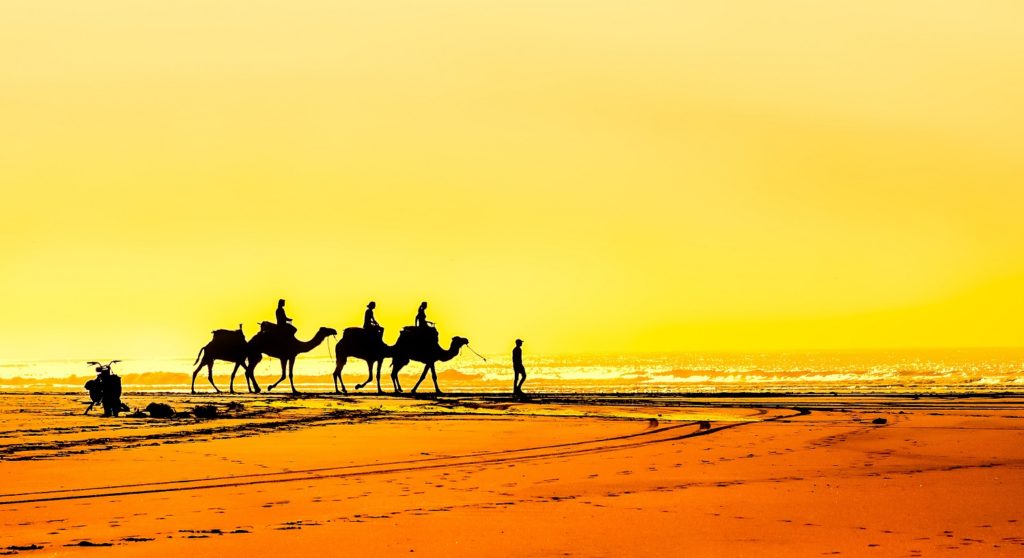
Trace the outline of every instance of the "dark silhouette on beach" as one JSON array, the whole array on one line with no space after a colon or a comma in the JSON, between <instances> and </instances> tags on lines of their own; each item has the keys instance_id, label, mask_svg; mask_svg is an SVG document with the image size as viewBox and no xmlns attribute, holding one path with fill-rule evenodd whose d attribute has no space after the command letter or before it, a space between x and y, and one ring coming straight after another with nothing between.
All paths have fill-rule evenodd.
<instances>
[{"instance_id":1,"label":"dark silhouette on beach","mask_svg":"<svg viewBox=\"0 0 1024 558\"><path fill-rule=\"evenodd\" d=\"M102 385L100 379L96 378L97 379L88 380L84 386L90 396L90 403L83 414L87 414L98 404L102 402L103 394Z\"/></svg>"},{"instance_id":2,"label":"dark silhouette on beach","mask_svg":"<svg viewBox=\"0 0 1024 558\"><path fill-rule=\"evenodd\" d=\"M283 326L270 322L261 322L261 329L247 344L247 355L246 378L251 390L259 393L260 389L254 375L255 368L262 359L264 354L279 359L281 363L281 377L267 388L269 392L288 376L293 394L300 393L294 388L293 373L295 361L298 355L312 350L318 346L328 337L338 333L333 328L321 327L311 340L305 341L299 341L294 334L295 328L286 323L287 329Z\"/></svg>"},{"instance_id":3,"label":"dark silhouette on beach","mask_svg":"<svg viewBox=\"0 0 1024 558\"><path fill-rule=\"evenodd\" d=\"M380 384L381 370L384 359L390 356L393 348L385 343L376 330L364 328L351 327L345 329L335 348L336 358L336 367L333 374L336 393L347 393L341 374L348 358L353 357L366 361L368 368L368 376L365 382L355 385L356 389L361 389L372 381L374 376L373 371L375 363L377 370L376 376L378 393L383 393Z\"/></svg>"},{"instance_id":4,"label":"dark silhouette on beach","mask_svg":"<svg viewBox=\"0 0 1024 558\"><path fill-rule=\"evenodd\" d=\"M417 361L425 364L422 374L410 393L415 393L420 384L430 371L436 393L442 393L438 386L435 365L439 361L447 361L457 356L461 348L469 343L468 339L461 337L453 337L449 349L443 349L438 342L438 332L432 327L413 327L404 327L392 349L392 371L391 375L396 394L402 392L398 379L398 372L411 361ZM425 302L421 309L425 308Z\"/></svg>"},{"instance_id":5,"label":"dark silhouette on beach","mask_svg":"<svg viewBox=\"0 0 1024 558\"><path fill-rule=\"evenodd\" d=\"M520 339L516 339L514 348L512 351L512 363L514 375L513 395L517 397L523 396L522 386L526 379L526 373L525 368L522 362L522 347L523 341Z\"/></svg>"},{"instance_id":6,"label":"dark silhouette on beach","mask_svg":"<svg viewBox=\"0 0 1024 558\"><path fill-rule=\"evenodd\" d=\"M370 332L376 332L376 334L379 338L383 338L384 329L376 320L374 314L374 310L376 306L376 302L372 301L368 303L366 311L364 313L363 329Z\"/></svg>"},{"instance_id":7,"label":"dark silhouette on beach","mask_svg":"<svg viewBox=\"0 0 1024 558\"><path fill-rule=\"evenodd\" d=\"M84 413L86 414L98 403L102 404L104 417L118 416L123 411L129 411L128 407L121 402L122 387L120 377L112 373L111 366L120 360L114 360L106 364L91 361L87 364L96 366L97 378L86 382L85 387L90 393L91 403Z\"/></svg>"},{"instance_id":8,"label":"dark silhouette on beach","mask_svg":"<svg viewBox=\"0 0 1024 558\"><path fill-rule=\"evenodd\" d=\"M435 328L435 324L431 322L426 319L426 314L427 302L423 301L419 307L416 315L414 325L419 328Z\"/></svg>"},{"instance_id":9,"label":"dark silhouette on beach","mask_svg":"<svg viewBox=\"0 0 1024 558\"><path fill-rule=\"evenodd\" d=\"M213 337L209 343L200 349L194 364L199 363L192 375L191 393L195 393L195 381L199 372L204 366L208 368L208 380L217 393L221 392L214 382L212 370L215 360L220 360L235 363L231 375L233 379L239 367L244 367L247 355L247 343L242 330L243 325L239 324L239 328L235 330L220 329L212 331ZM235 393L232 385L231 393Z\"/></svg>"},{"instance_id":10,"label":"dark silhouette on beach","mask_svg":"<svg viewBox=\"0 0 1024 558\"><path fill-rule=\"evenodd\" d=\"M292 324L292 319L286 315L284 307L286 301L283 299L279 299L278 305L275 314L276 320L276 324L281 327L283 331L290 331L293 336L298 331Z\"/></svg>"},{"instance_id":11,"label":"dark silhouette on beach","mask_svg":"<svg viewBox=\"0 0 1024 558\"><path fill-rule=\"evenodd\" d=\"M349 358L359 358L367 363L368 375L366 380L355 385L356 389L361 389L373 382L375 364L377 393L382 395L381 375L384 358L392 358L392 381L395 393L403 393L398 377L398 372L412 360L425 364L421 375L410 392L415 393L429 370L436 393L442 393L438 386L435 365L439 361L447 361L458 355L461 348L468 345L468 339L454 336L448 349L440 347L438 331L426 316L427 302L421 302L413 325L403 328L395 345L388 345L383 339L384 328L378 323L374 315L376 303L371 300L367 305L363 318L363 327L347 327L335 347L336 366L332 375L336 394L348 394L342 374ZM260 331L247 341L240 325L237 330L218 329L213 331L213 338L197 353L191 384L191 392L195 393L195 381L203 366L207 368L208 381L217 393L221 393L213 378L213 365L218 359L234 363L229 382L229 392L235 394L234 381L239 368L243 368L248 391L252 393L260 393L261 389L255 377L255 369L265 355L281 360L281 377L266 388L268 392L275 388L287 377L293 393L297 394L293 379L295 361L298 355L313 350L328 337L338 334L334 328L321 327L309 341L298 340L295 336L296 329L285 311L285 299L279 299L274 322L266 321L260 323ZM519 395L526 374L520 362L514 387Z\"/></svg>"}]
</instances>

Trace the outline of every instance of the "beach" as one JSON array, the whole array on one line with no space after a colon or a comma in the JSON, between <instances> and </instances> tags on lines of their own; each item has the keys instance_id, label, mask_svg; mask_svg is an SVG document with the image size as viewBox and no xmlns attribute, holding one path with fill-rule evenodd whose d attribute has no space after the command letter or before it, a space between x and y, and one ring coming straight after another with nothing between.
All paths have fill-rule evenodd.
<instances>
[{"instance_id":1,"label":"beach","mask_svg":"<svg viewBox=\"0 0 1024 558\"><path fill-rule=\"evenodd\" d=\"M317 555L355 552L389 556L497 555L552 556L1018 556L1024 549L1024 427L1024 399L1018 397L894 396L839 396L535 395L528 401L514 401L503 395L469 394L424 398L364 396L239 396L160 393L126 394L125 401L135 409L157 400L186 413L198 405L216 405L217 419L82 416L85 398L78 394L0 394L0 473L6 482L0 498L0 547L5 553L31 555Z\"/></svg>"},{"instance_id":2,"label":"beach","mask_svg":"<svg viewBox=\"0 0 1024 558\"><path fill-rule=\"evenodd\" d=\"M0 184L4 185L0 287L0 557L444 557L587 558L1024 557L1024 141L1024 2L793 2L325 1L56 0L0 2Z\"/></svg>"}]
</instances>

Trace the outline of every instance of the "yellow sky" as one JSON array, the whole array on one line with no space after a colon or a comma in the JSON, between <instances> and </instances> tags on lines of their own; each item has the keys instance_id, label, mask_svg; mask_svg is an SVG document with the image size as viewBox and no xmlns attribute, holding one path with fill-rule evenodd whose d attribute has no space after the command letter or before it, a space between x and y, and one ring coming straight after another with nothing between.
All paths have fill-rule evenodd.
<instances>
[{"instance_id":1,"label":"yellow sky","mask_svg":"<svg viewBox=\"0 0 1024 558\"><path fill-rule=\"evenodd\" d=\"M464 334L480 352L507 351L519 335L533 352L580 352L1024 345L1024 71L1024 6L1020 2L848 1L419 1L7 0L0 5L0 217L1 359L195 354L213 328L272 318L276 299L284 296L304 336L320 325L357 325L367 300L376 300L390 341L425 299L444 336Z\"/></svg>"}]
</instances>

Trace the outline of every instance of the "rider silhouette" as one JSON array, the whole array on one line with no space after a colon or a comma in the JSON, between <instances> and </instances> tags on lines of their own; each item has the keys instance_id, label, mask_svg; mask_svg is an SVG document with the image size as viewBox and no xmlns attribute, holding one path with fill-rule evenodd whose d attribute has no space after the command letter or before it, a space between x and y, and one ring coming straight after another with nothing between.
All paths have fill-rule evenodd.
<instances>
[{"instance_id":1,"label":"rider silhouette","mask_svg":"<svg viewBox=\"0 0 1024 558\"><path fill-rule=\"evenodd\" d=\"M285 303L285 299L279 299L278 305L276 311L276 322L282 332L284 331L293 335L298 330L291 324L292 319L287 316L284 309Z\"/></svg>"},{"instance_id":2,"label":"rider silhouette","mask_svg":"<svg viewBox=\"0 0 1024 558\"><path fill-rule=\"evenodd\" d=\"M382 338L384 329L376 320L374 316L375 302L371 301L367 306L367 308L364 314L364 320L363 329L367 331L375 332L377 336Z\"/></svg>"},{"instance_id":3,"label":"rider silhouette","mask_svg":"<svg viewBox=\"0 0 1024 558\"><path fill-rule=\"evenodd\" d=\"M284 305L285 307L285 299L280 299L276 311L276 321L278 325L285 325L293 321L289 318L288 318L285 312Z\"/></svg>"},{"instance_id":4,"label":"rider silhouette","mask_svg":"<svg viewBox=\"0 0 1024 558\"><path fill-rule=\"evenodd\" d=\"M423 301L419 307L415 320L415 326L422 328L434 328L435 324L427 320L425 311L427 307L427 302Z\"/></svg>"}]
</instances>

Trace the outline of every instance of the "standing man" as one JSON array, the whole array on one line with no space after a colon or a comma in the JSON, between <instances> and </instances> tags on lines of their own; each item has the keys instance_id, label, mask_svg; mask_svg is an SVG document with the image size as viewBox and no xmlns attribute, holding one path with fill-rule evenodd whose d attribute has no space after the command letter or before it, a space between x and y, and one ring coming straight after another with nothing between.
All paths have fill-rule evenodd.
<instances>
[{"instance_id":1,"label":"standing man","mask_svg":"<svg viewBox=\"0 0 1024 558\"><path fill-rule=\"evenodd\" d=\"M526 378L526 373L522 361L522 348L523 341L517 338L515 342L516 346L512 351L512 362L514 374L514 386L513 395L517 397L524 395L522 391L522 386Z\"/></svg>"}]
</instances>

